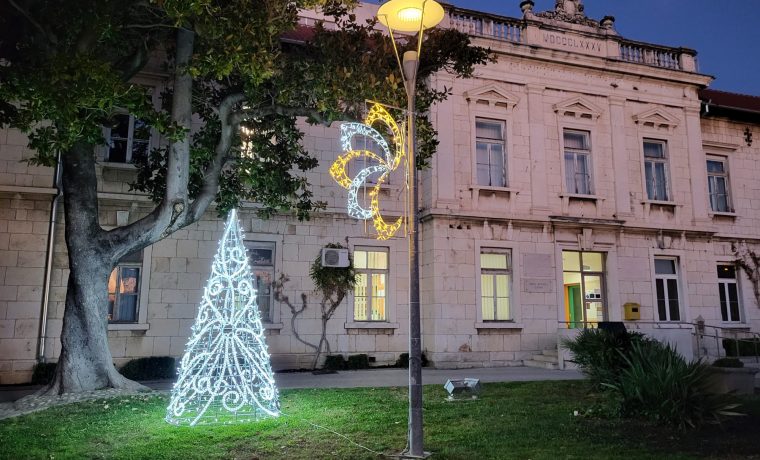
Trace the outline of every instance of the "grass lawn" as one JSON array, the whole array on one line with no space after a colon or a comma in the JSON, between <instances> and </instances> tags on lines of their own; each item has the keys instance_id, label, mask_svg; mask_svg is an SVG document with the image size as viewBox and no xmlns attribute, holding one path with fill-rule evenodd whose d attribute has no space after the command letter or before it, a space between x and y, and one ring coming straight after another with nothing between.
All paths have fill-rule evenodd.
<instances>
[{"instance_id":1,"label":"grass lawn","mask_svg":"<svg viewBox=\"0 0 760 460\"><path fill-rule=\"evenodd\" d=\"M404 388L376 389L288 390L281 393L283 416L257 423L215 427L176 427L163 422L168 396L142 396L74 404L0 422L0 459L118 458L131 459L210 459L214 458L267 459L344 459L381 458L332 433L314 427L306 421L329 428L373 450L389 454L396 453L405 446L407 396ZM760 397L744 400L743 411L750 415L716 426L709 426L699 431L682 433L637 421L595 417L573 416L573 411L585 412L599 403L598 395L589 394L587 382L577 381L486 384L480 400L446 403L444 390L438 386L425 387L425 446L438 459L664 458L673 459L708 457L719 458L760 458Z\"/></svg>"}]
</instances>

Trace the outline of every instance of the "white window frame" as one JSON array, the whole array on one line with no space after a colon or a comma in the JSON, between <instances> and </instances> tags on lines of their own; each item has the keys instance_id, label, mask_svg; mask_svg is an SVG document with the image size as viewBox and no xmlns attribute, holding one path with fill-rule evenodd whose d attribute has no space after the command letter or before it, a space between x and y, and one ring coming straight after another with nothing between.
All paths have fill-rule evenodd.
<instances>
[{"instance_id":1,"label":"white window frame","mask_svg":"<svg viewBox=\"0 0 760 460\"><path fill-rule=\"evenodd\" d=\"M109 156L112 145L112 138L111 134L112 130L110 127L103 127L103 134L107 143L103 149L103 161L107 163L118 164L131 164L134 142L134 129L135 119L134 115L125 112L114 114L117 116L129 116L128 134L126 139L118 138L122 140L126 140L126 145L125 162L111 161ZM153 146L153 139L154 135L152 127L147 140L147 150L146 155L149 154Z\"/></svg>"},{"instance_id":2,"label":"white window frame","mask_svg":"<svg viewBox=\"0 0 760 460\"><path fill-rule=\"evenodd\" d=\"M705 165L707 173L707 186L708 198L710 209L713 213L733 213L732 196L730 185L730 177L728 157L710 154L707 154ZM713 196L718 194L710 193L710 183L712 177L723 178L725 182L726 208L725 210L720 210L714 208L713 201ZM721 173L710 172L707 168L707 161L720 162L723 166L723 172Z\"/></svg>"},{"instance_id":3,"label":"white window frame","mask_svg":"<svg viewBox=\"0 0 760 460\"><path fill-rule=\"evenodd\" d=\"M474 306L476 311L475 329L522 329L521 292L521 274L519 268L521 252L518 244L510 242L491 240L475 240L474 259L475 293ZM480 253L500 250L510 251L511 255L510 316L510 320L492 320L484 321L482 313L482 295L480 278L481 274Z\"/></svg>"},{"instance_id":4,"label":"white window frame","mask_svg":"<svg viewBox=\"0 0 760 460\"><path fill-rule=\"evenodd\" d=\"M247 250L251 269L254 273L257 269L264 271L271 271L271 281L269 289L269 309L267 317L262 314L262 322L271 324L274 314L275 306L274 293L271 283L276 282L277 250L276 242L270 241L250 240L246 240L244 244ZM251 257L251 249L263 249L272 251L272 261L271 265L257 265ZM253 286L257 289L257 305L261 314L260 304L258 306L258 300L259 294L257 286ZM255 273L254 275L254 283L255 281Z\"/></svg>"},{"instance_id":5,"label":"white window frame","mask_svg":"<svg viewBox=\"0 0 760 460\"><path fill-rule=\"evenodd\" d=\"M643 137L640 144L643 158L642 166L643 192L644 196L647 201L672 203L674 200L671 184L670 166L669 168L670 157L669 146L668 140ZM647 163L652 163L653 180L655 177L654 170L654 164L664 164L664 169L665 191L666 197L660 197L656 195L657 188L653 186L654 197L649 196L647 179L646 177ZM663 145L663 159L646 157L644 145L648 143Z\"/></svg>"},{"instance_id":6,"label":"white window frame","mask_svg":"<svg viewBox=\"0 0 760 460\"><path fill-rule=\"evenodd\" d=\"M572 195L586 195L593 196L595 192L594 183L594 170L592 152L593 147L592 140L592 134L590 130L565 127L561 130L562 159L563 171L563 180L566 192ZM577 187L578 183L578 174L576 170L578 155L587 157L587 184L588 192L584 193L578 191ZM564 137L565 133L581 134L586 137L588 150L569 148L564 144ZM567 173L565 163L565 157L568 153L573 155L573 170L574 186L572 190L567 182Z\"/></svg>"},{"instance_id":7,"label":"white window frame","mask_svg":"<svg viewBox=\"0 0 760 460\"><path fill-rule=\"evenodd\" d=\"M475 140L474 147L474 171L473 169L474 183L479 187L508 188L510 183L509 178L509 170L507 144L508 129L506 120L479 116L475 116L473 124L474 136ZM478 168L477 147L478 143L484 143L488 145L489 168L489 183L490 181L492 164L490 164L491 154L491 147L494 145L500 145L502 150L502 167L501 176L504 183L500 185L484 184L480 184L478 176ZM501 139L483 138L478 137L477 132L477 124L482 121L488 123L496 123L500 125L501 133Z\"/></svg>"},{"instance_id":8,"label":"white window frame","mask_svg":"<svg viewBox=\"0 0 760 460\"><path fill-rule=\"evenodd\" d=\"M479 276L477 281L480 287L479 306L480 315L483 322L514 322L513 305L513 269L514 263L512 259L512 253L511 249L507 248L482 247L478 254ZM495 275L507 275L509 280L507 288L508 310L508 318L496 318L497 314L496 299L496 284ZM494 319L484 320L482 301L483 297L483 293L482 275L492 275L494 298ZM507 269L501 269L483 268L481 262L481 256L484 254L498 254L507 256Z\"/></svg>"},{"instance_id":9,"label":"white window frame","mask_svg":"<svg viewBox=\"0 0 760 460\"><path fill-rule=\"evenodd\" d=\"M128 323L124 322L108 322L107 328L109 331L114 330L149 330L149 325L147 320L148 302L149 298L150 282L152 259L152 246L148 246L142 250L142 263L132 262L121 264L117 264L116 268L120 266L131 266L140 268L139 283L140 283L137 310L137 321Z\"/></svg>"},{"instance_id":10,"label":"white window frame","mask_svg":"<svg viewBox=\"0 0 760 460\"><path fill-rule=\"evenodd\" d=\"M734 268L735 272L734 278L717 278L719 291L723 291L727 304L727 310L726 311L728 319L723 317L722 307L720 304L720 297L718 297L718 307L721 312L721 322L727 324L743 324L745 321L745 315L743 309L742 295L740 279L740 269L735 263L725 262L718 262L716 266L719 268L725 266L730 266ZM736 288L737 298L737 311L739 318L737 319L731 319L731 315L728 292L728 284L734 284Z\"/></svg>"},{"instance_id":11,"label":"white window frame","mask_svg":"<svg viewBox=\"0 0 760 460\"><path fill-rule=\"evenodd\" d=\"M680 276L682 269L680 262L681 258L677 256L663 255L656 255L652 260L653 287L654 309L654 317L657 322L668 323L686 322L685 313L686 300L684 294L685 290L682 284ZM679 318L675 320L671 318L670 309L670 302L667 280L675 280L678 297L678 308ZM659 300L657 294L657 280L662 280L664 289L665 301L666 303L665 308L666 320L659 317ZM674 263L675 274L658 274L656 271L656 260L668 260Z\"/></svg>"},{"instance_id":12,"label":"white window frame","mask_svg":"<svg viewBox=\"0 0 760 460\"><path fill-rule=\"evenodd\" d=\"M356 318L356 296L352 292L352 306L350 316L352 322L359 323L372 324L389 323L389 299L391 271L391 251L389 247L385 246L355 246L352 252L352 259L355 264L355 257L356 251L373 252L386 252L386 269L355 268L356 274L367 274L368 285L367 286L367 294L366 315L366 319L360 319ZM384 318L376 320L371 319L372 307L372 274L385 274L385 288L384 297L385 301L384 314Z\"/></svg>"},{"instance_id":13,"label":"white window frame","mask_svg":"<svg viewBox=\"0 0 760 460\"><path fill-rule=\"evenodd\" d=\"M247 250L253 245L257 243L265 243L274 245L274 276L273 280L276 281L283 265L283 239L282 235L263 233L255 233L258 231L263 231L264 226L264 222L260 219L254 217L251 221L251 231L246 233L244 243ZM262 320L264 328L268 330L272 329L277 330L282 329L283 325L281 322L280 303L274 299L274 295L272 291L269 323Z\"/></svg>"}]
</instances>

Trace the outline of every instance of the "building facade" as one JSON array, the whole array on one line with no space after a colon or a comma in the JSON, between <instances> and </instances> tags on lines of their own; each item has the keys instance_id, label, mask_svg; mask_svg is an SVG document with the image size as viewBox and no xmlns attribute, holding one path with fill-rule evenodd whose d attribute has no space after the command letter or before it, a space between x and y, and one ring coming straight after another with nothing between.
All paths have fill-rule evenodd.
<instances>
[{"instance_id":1,"label":"building facade","mask_svg":"<svg viewBox=\"0 0 760 460\"><path fill-rule=\"evenodd\" d=\"M567 0L546 12L533 12L531 2L522 2L522 18L507 18L448 6L443 25L469 33L476 44L490 47L499 61L478 69L467 81L439 74L429 84L451 89L452 95L430 113L441 142L430 169L421 173L421 269L423 349L433 365L444 368L538 364L578 329L613 320L675 344L687 358L719 355L722 337L749 337L760 331L760 313L753 283L758 274L737 260L760 250L760 145L751 138L760 128L760 98L706 90L713 77L698 73L694 51L632 41L617 35L612 17L597 21L585 16L580 0ZM310 177L316 197L328 204L307 223L282 214L269 220L257 219L254 205L239 209L257 282L270 352L276 369L307 367L313 352L297 338L317 343L321 333L319 300L308 269L329 242L349 246L358 274L356 291L343 302L326 328L332 354L367 353L375 364L390 364L408 349L408 256L405 238L377 241L371 225L346 216L347 193L329 176L329 168L340 152L339 127L305 126L304 146L321 161ZM57 360L67 273L60 208L57 212L52 250L47 246L55 187L53 170L20 162L30 156L25 136L15 130L1 130L0 141L0 383L26 382L38 360ZM224 224L212 209L203 220L122 261L112 274L108 325L111 350L116 364L144 356L182 356ZM106 136L112 142L99 153L101 224L110 228L133 221L151 210L149 198L128 191L135 174L130 158L159 143L139 121L125 114ZM403 214L403 172L399 171L381 188L379 200L387 217ZM283 277L288 302L276 298L270 283ZM147 76L140 82L161 89L163 78ZM376 5L361 5L359 16L373 17ZM306 307L293 323L293 312L303 307L300 294L306 294ZM305 25L319 16L305 11ZM561 349L557 365L565 365Z\"/></svg>"}]
</instances>

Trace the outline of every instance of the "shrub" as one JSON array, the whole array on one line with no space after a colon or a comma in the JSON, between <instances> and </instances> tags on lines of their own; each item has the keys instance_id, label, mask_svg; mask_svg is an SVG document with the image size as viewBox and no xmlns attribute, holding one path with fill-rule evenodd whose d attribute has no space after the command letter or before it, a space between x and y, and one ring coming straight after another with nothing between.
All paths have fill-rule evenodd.
<instances>
[{"instance_id":1,"label":"shrub","mask_svg":"<svg viewBox=\"0 0 760 460\"><path fill-rule=\"evenodd\" d=\"M725 396L713 394L709 388L709 366L698 361L688 362L670 346L654 341L632 343L629 353L623 357L625 364L615 382L604 384L611 390L618 401L620 413L625 416L641 416L654 421L675 426L681 429L699 426L706 422L719 421L722 416L738 415L730 411L738 405L729 403Z\"/></svg>"},{"instance_id":2,"label":"shrub","mask_svg":"<svg viewBox=\"0 0 760 460\"><path fill-rule=\"evenodd\" d=\"M722 344L727 356L731 357L752 356L760 356L760 339L723 339Z\"/></svg>"},{"instance_id":3,"label":"shrub","mask_svg":"<svg viewBox=\"0 0 760 460\"><path fill-rule=\"evenodd\" d=\"M324 364L323 368L327 370L344 370L347 366L347 362L343 355L327 355Z\"/></svg>"},{"instance_id":4,"label":"shrub","mask_svg":"<svg viewBox=\"0 0 760 460\"><path fill-rule=\"evenodd\" d=\"M364 369L369 369L369 358L367 354L358 354L349 356L346 368L351 370Z\"/></svg>"},{"instance_id":5,"label":"shrub","mask_svg":"<svg viewBox=\"0 0 760 460\"><path fill-rule=\"evenodd\" d=\"M641 334L634 332L612 332L601 329L584 329L573 339L567 339L563 341L563 346L571 351L574 361L587 376L594 387L601 389L603 385L616 382L621 370L628 366L625 356L630 352L632 344L651 341Z\"/></svg>"},{"instance_id":6,"label":"shrub","mask_svg":"<svg viewBox=\"0 0 760 460\"><path fill-rule=\"evenodd\" d=\"M149 357L134 359L128 362L121 368L120 373L125 377L134 380L147 380L172 379L177 376L177 365L176 360L172 357Z\"/></svg>"},{"instance_id":7,"label":"shrub","mask_svg":"<svg viewBox=\"0 0 760 460\"><path fill-rule=\"evenodd\" d=\"M720 358L713 362L712 366L716 367L731 368L744 368L744 363L740 360L736 358Z\"/></svg>"},{"instance_id":8,"label":"shrub","mask_svg":"<svg viewBox=\"0 0 760 460\"><path fill-rule=\"evenodd\" d=\"M52 382L54 376L55 370L57 363L38 363L34 365L31 383L37 385L46 385Z\"/></svg>"},{"instance_id":9,"label":"shrub","mask_svg":"<svg viewBox=\"0 0 760 460\"><path fill-rule=\"evenodd\" d=\"M409 353L401 353L399 357L395 363L395 367L405 368L409 368ZM424 352L423 352L421 356L421 361L422 367L427 367L429 364L429 362Z\"/></svg>"}]
</instances>

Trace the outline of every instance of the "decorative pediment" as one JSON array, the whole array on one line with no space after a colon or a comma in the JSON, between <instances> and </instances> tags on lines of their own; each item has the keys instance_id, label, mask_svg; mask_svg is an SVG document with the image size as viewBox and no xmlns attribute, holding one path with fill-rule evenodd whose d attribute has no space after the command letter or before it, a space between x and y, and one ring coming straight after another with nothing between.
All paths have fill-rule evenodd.
<instances>
[{"instance_id":1,"label":"decorative pediment","mask_svg":"<svg viewBox=\"0 0 760 460\"><path fill-rule=\"evenodd\" d=\"M513 108L519 101L519 97L496 84L490 84L485 86L465 92L464 95L468 102L478 104L484 104L492 107Z\"/></svg>"},{"instance_id":2,"label":"decorative pediment","mask_svg":"<svg viewBox=\"0 0 760 460\"><path fill-rule=\"evenodd\" d=\"M670 130L675 128L679 124L679 120L674 116L661 108L654 108L633 116L635 123L647 127L657 129L665 129Z\"/></svg>"},{"instance_id":3,"label":"decorative pediment","mask_svg":"<svg viewBox=\"0 0 760 460\"><path fill-rule=\"evenodd\" d=\"M562 102L558 103L553 106L554 110L558 115L563 116L593 120L595 120L601 116L602 110L585 98L581 96L577 96Z\"/></svg>"}]
</instances>

